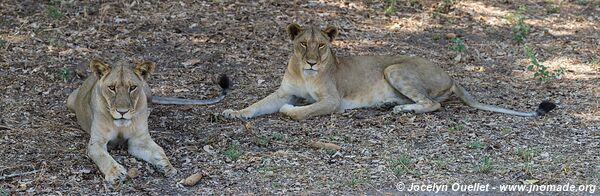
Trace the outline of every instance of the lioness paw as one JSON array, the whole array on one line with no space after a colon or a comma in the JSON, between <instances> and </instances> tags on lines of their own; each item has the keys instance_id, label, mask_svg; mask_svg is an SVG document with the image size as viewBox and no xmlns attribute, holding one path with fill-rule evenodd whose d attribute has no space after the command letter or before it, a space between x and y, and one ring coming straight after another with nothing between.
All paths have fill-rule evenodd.
<instances>
[{"instance_id":1,"label":"lioness paw","mask_svg":"<svg viewBox=\"0 0 600 196\"><path fill-rule=\"evenodd\" d=\"M226 118L233 119L248 119L249 117L248 115L244 115L241 111L237 110L227 109L221 114Z\"/></svg>"},{"instance_id":2,"label":"lioness paw","mask_svg":"<svg viewBox=\"0 0 600 196\"><path fill-rule=\"evenodd\" d=\"M411 110L410 109L405 107L405 105L399 105L394 107L392 112L395 114L405 113L409 113L413 111Z\"/></svg>"},{"instance_id":3,"label":"lioness paw","mask_svg":"<svg viewBox=\"0 0 600 196\"><path fill-rule=\"evenodd\" d=\"M114 165L105 175L105 180L112 185L122 183L125 179L127 175L127 171L123 166L119 165Z\"/></svg>"},{"instance_id":4,"label":"lioness paw","mask_svg":"<svg viewBox=\"0 0 600 196\"><path fill-rule=\"evenodd\" d=\"M280 109L279 111L283 113L291 111L291 109L292 109L296 106L294 106L290 104L284 104Z\"/></svg>"},{"instance_id":5,"label":"lioness paw","mask_svg":"<svg viewBox=\"0 0 600 196\"><path fill-rule=\"evenodd\" d=\"M295 106L288 104L286 104L282 106L279 111L280 112L286 115L295 120L301 120L306 118L306 116L301 114L296 108Z\"/></svg>"},{"instance_id":6,"label":"lioness paw","mask_svg":"<svg viewBox=\"0 0 600 196\"><path fill-rule=\"evenodd\" d=\"M160 169L161 172L167 177L172 177L176 175L177 174L177 170L171 165L170 164L161 168Z\"/></svg>"}]
</instances>

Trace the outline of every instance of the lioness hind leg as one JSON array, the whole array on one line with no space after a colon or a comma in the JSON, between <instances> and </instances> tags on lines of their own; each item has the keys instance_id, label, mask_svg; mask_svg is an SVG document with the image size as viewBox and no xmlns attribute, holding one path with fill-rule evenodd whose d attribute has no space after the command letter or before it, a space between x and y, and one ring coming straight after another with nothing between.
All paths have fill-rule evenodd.
<instances>
[{"instance_id":1,"label":"lioness hind leg","mask_svg":"<svg viewBox=\"0 0 600 196\"><path fill-rule=\"evenodd\" d=\"M425 87L421 84L422 82L419 77L419 73L411 70L410 65L403 65L399 64L397 65L392 65L384 70L385 77L389 84L393 86L399 92L414 102L413 104L398 105L394 107L393 112L395 113L408 112L423 113L435 111L441 108L441 104L438 102L431 99L426 93Z\"/></svg>"},{"instance_id":2,"label":"lioness hind leg","mask_svg":"<svg viewBox=\"0 0 600 196\"><path fill-rule=\"evenodd\" d=\"M128 152L134 156L143 160L153 165L164 174L168 177L171 177L177 174L177 170L172 166L162 148L152 140L148 134L144 135L144 136L136 138L130 138L128 142Z\"/></svg>"}]
</instances>

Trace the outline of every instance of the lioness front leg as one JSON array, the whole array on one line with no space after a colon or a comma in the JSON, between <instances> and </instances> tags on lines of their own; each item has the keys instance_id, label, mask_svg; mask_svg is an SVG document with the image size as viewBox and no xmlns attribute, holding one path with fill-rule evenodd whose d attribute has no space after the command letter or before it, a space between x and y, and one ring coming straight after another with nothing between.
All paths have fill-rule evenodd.
<instances>
[{"instance_id":1,"label":"lioness front leg","mask_svg":"<svg viewBox=\"0 0 600 196\"><path fill-rule=\"evenodd\" d=\"M87 154L94 162L98 166L100 170L104 175L107 182L111 184L120 183L125 179L127 173L126 169L112 158L108 152L106 148L106 144L108 143L108 140L95 138L92 136L88 145L88 150Z\"/></svg>"},{"instance_id":2,"label":"lioness front leg","mask_svg":"<svg viewBox=\"0 0 600 196\"><path fill-rule=\"evenodd\" d=\"M293 96L283 91L282 89L278 89L277 91L271 94L259 101L244 109L235 111L237 110L228 109L222 112L224 117L231 118L240 118L247 119L266 114L270 114L279 111L284 104L288 104L292 102Z\"/></svg>"},{"instance_id":3,"label":"lioness front leg","mask_svg":"<svg viewBox=\"0 0 600 196\"><path fill-rule=\"evenodd\" d=\"M280 110L280 112L296 120L300 120L315 116L334 113L339 108L341 101L337 98L327 98L322 100L321 100L312 104L304 106L299 106L297 107L289 104L285 104Z\"/></svg>"},{"instance_id":4,"label":"lioness front leg","mask_svg":"<svg viewBox=\"0 0 600 196\"><path fill-rule=\"evenodd\" d=\"M151 164L167 177L171 177L177 174L177 170L172 166L165 153L163 149L153 141L146 130L146 133L138 136L129 138L128 143L128 152L134 156L147 162Z\"/></svg>"}]
</instances>

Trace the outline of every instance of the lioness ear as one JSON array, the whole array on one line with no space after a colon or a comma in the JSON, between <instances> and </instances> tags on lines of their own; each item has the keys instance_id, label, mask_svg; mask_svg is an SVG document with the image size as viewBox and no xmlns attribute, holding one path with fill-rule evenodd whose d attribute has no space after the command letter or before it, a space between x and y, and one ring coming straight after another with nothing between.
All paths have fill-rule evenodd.
<instances>
[{"instance_id":1,"label":"lioness ear","mask_svg":"<svg viewBox=\"0 0 600 196\"><path fill-rule=\"evenodd\" d=\"M333 26L330 26L326 28L327 29L321 30L326 34L327 34L330 39L329 42L333 41L336 36L337 38L338 33L339 33L337 28Z\"/></svg>"},{"instance_id":2,"label":"lioness ear","mask_svg":"<svg viewBox=\"0 0 600 196\"><path fill-rule=\"evenodd\" d=\"M138 64L135 65L134 71L137 75L141 77L145 80L149 77L150 73L151 73L155 70L155 66L156 67L154 63L149 61L145 61L145 62Z\"/></svg>"},{"instance_id":3,"label":"lioness ear","mask_svg":"<svg viewBox=\"0 0 600 196\"><path fill-rule=\"evenodd\" d=\"M101 78L105 76L109 73L111 69L109 65L98 59L93 59L90 61L90 65L89 65L92 72L99 78Z\"/></svg>"},{"instance_id":4,"label":"lioness ear","mask_svg":"<svg viewBox=\"0 0 600 196\"><path fill-rule=\"evenodd\" d=\"M292 41L296 38L296 36L300 34L303 30L301 26L295 23L294 23L287 25L287 31Z\"/></svg>"}]
</instances>

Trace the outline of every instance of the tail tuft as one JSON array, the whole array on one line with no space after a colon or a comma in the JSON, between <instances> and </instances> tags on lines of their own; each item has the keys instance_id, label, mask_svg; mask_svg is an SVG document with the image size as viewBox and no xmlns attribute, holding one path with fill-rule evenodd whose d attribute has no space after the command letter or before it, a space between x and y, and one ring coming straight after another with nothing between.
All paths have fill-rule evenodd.
<instances>
[{"instance_id":1,"label":"tail tuft","mask_svg":"<svg viewBox=\"0 0 600 196\"><path fill-rule=\"evenodd\" d=\"M223 92L224 92L230 88L230 82L231 84L230 80L228 76L224 74L222 74L221 76L220 74L218 81L218 85L222 88Z\"/></svg>"},{"instance_id":2,"label":"tail tuft","mask_svg":"<svg viewBox=\"0 0 600 196\"><path fill-rule=\"evenodd\" d=\"M539 116L543 115L547 113L555 108L556 108L556 104L553 103L549 101L543 101L539 106L536 112L538 115Z\"/></svg>"}]
</instances>

